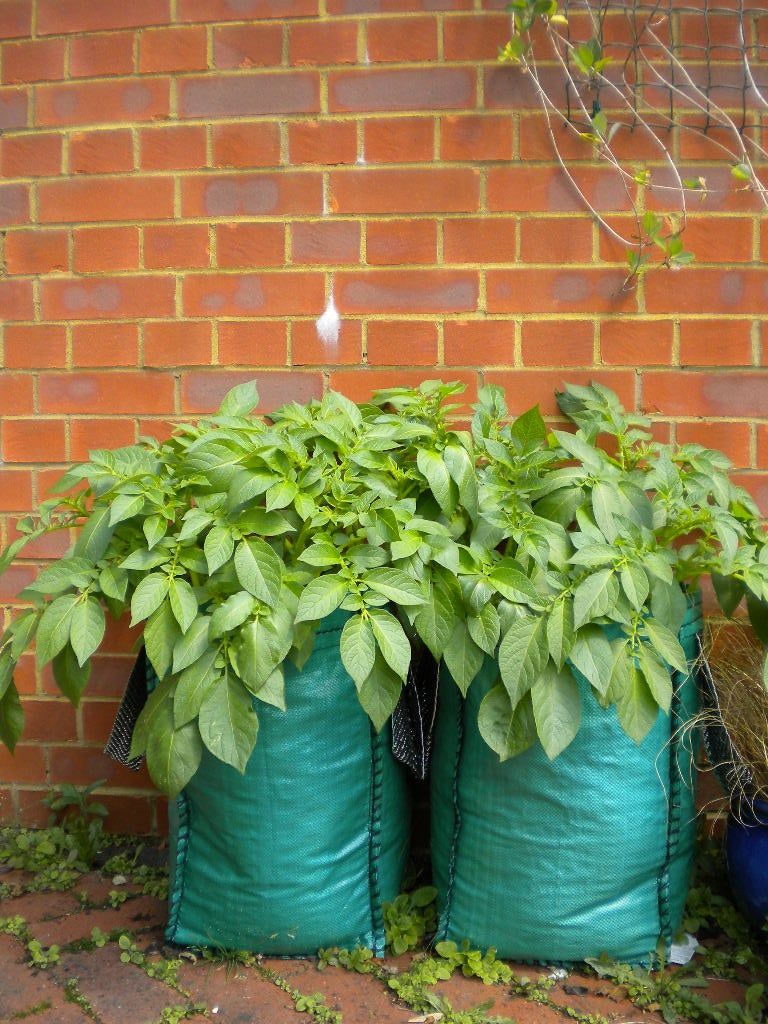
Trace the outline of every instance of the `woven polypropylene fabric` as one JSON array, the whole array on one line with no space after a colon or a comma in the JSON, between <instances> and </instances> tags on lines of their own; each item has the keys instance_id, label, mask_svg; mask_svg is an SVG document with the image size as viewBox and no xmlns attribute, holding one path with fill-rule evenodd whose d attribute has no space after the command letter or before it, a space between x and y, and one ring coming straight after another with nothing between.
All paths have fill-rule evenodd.
<instances>
[{"instance_id":1,"label":"woven polypropylene fabric","mask_svg":"<svg viewBox=\"0 0 768 1024\"><path fill-rule=\"evenodd\" d=\"M170 907L166 937L170 942L291 956L313 954L321 947L365 945L382 954L384 942L381 902L398 894L408 843L409 819L403 768L392 758L389 729L375 737L339 658L339 635L344 616L330 618L317 635L314 652L301 672L286 666L286 712L257 702L260 726L256 747L243 776L206 753L196 775L170 810Z\"/></svg>"},{"instance_id":2,"label":"woven polypropylene fabric","mask_svg":"<svg viewBox=\"0 0 768 1024\"><path fill-rule=\"evenodd\" d=\"M525 961L572 962L604 953L631 963L649 962L660 936L669 941L680 923L691 870L695 825L693 753L683 725L697 706L695 680L678 678L674 713L669 717L660 713L651 732L639 747L623 733L614 710L600 709L586 680L581 677L582 723L576 739L551 763L539 744L503 764L483 741L477 727L478 706L497 676L495 666L488 664L463 701L450 677L442 679L432 774L432 844L434 880L439 892L439 939L469 939L472 947L495 947L501 956ZM693 602L680 640L693 659L700 612Z\"/></svg>"}]
</instances>

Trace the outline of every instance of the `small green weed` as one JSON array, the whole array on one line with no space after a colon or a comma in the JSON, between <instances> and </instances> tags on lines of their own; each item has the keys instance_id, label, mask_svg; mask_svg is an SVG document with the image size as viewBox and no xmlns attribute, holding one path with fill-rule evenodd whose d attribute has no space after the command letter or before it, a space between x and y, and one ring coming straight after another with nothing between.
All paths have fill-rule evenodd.
<instances>
[{"instance_id":1,"label":"small green weed","mask_svg":"<svg viewBox=\"0 0 768 1024\"><path fill-rule=\"evenodd\" d=\"M65 783L52 793L43 801L52 811L50 824L62 827L70 837L77 852L77 862L88 870L92 867L103 842L104 820L109 814L104 804L90 800L96 789L103 785L106 780L99 780L87 786L79 787Z\"/></svg>"},{"instance_id":2,"label":"small green weed","mask_svg":"<svg viewBox=\"0 0 768 1024\"><path fill-rule=\"evenodd\" d=\"M64 996L67 1001L79 1007L84 1014L93 1020L97 1020L96 1014L92 1005L85 995L80 991L78 978L72 977L67 980L64 986Z\"/></svg>"},{"instance_id":3,"label":"small green weed","mask_svg":"<svg viewBox=\"0 0 768 1024\"><path fill-rule=\"evenodd\" d=\"M409 893L403 893L397 896L394 901L384 902L382 907L386 942L392 953L399 955L416 949L423 943L425 936L434 933L437 923L436 903L437 889L428 885Z\"/></svg>"}]
</instances>

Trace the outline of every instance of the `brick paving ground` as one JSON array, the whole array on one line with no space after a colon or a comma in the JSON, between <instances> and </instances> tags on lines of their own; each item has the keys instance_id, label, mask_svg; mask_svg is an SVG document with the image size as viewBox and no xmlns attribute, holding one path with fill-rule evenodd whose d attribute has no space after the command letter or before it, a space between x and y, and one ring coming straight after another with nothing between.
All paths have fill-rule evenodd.
<instances>
[{"instance_id":1,"label":"brick paving ground","mask_svg":"<svg viewBox=\"0 0 768 1024\"><path fill-rule=\"evenodd\" d=\"M404 1024L420 1016L398 1002L383 980L331 967L319 972L313 960L263 960L255 967L188 957L178 969L175 986L166 979L148 977L140 965L122 962L116 934L129 933L150 963L162 962L161 956L172 957L179 953L163 945L165 902L125 887L130 897L120 908L92 905L106 898L113 885L96 873L83 876L72 891L64 893L35 893L0 900L0 918L23 917L32 936L45 947L60 945L59 959L44 970L31 967L25 938L0 933L0 1024L28 1021L41 1024L149 1024L174 1019L170 1007L188 1008L194 1019L233 1024L314 1024L312 1016L296 1011L291 995L275 983L275 975L286 987L308 995L321 992L327 1006L340 1012L344 1024ZM487 1014L513 1018L519 1024L563 1024L574 1012L600 1015L612 1022L660 1022L658 1014L642 1012L600 980L571 973L548 992L552 1003L564 1007L541 1006L513 994L508 986L485 986L477 980L456 976L436 987L456 1011L493 1000ZM113 938L98 948L79 949L95 928ZM736 984L717 982L716 999L738 998L742 991ZM534 978L547 972L542 968L515 968L516 972ZM402 969L409 964L407 956L383 962ZM13 883L23 882L24 875L14 871ZM85 907L77 893L84 893L90 902Z\"/></svg>"}]
</instances>

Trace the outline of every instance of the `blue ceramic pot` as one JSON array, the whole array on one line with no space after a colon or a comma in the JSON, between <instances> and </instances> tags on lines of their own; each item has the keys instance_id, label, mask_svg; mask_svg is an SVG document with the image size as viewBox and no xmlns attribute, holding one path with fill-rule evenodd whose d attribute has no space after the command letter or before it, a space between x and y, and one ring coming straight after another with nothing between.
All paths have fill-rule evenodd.
<instances>
[{"instance_id":1,"label":"blue ceramic pot","mask_svg":"<svg viewBox=\"0 0 768 1024\"><path fill-rule=\"evenodd\" d=\"M756 800L752 802L742 801L738 807L729 814L726 833L726 852L729 878L737 905L747 919L757 927L761 927L768 918L768 801Z\"/></svg>"}]
</instances>

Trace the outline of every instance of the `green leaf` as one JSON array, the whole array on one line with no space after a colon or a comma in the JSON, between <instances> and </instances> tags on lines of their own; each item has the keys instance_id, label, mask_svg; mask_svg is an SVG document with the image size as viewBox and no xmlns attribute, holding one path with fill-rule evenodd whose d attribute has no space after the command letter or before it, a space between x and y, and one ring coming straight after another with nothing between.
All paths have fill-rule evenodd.
<instances>
[{"instance_id":1,"label":"green leaf","mask_svg":"<svg viewBox=\"0 0 768 1024\"><path fill-rule=\"evenodd\" d=\"M88 597L77 602L72 612L70 635L70 643L73 650L81 667L89 660L91 656L99 647L103 639L106 625L104 611L99 602L93 597Z\"/></svg>"},{"instance_id":2,"label":"green leaf","mask_svg":"<svg viewBox=\"0 0 768 1024\"><path fill-rule=\"evenodd\" d=\"M550 656L558 668L562 668L571 651L574 637L573 616L573 602L568 596L562 598L555 603L546 619L546 632L548 648Z\"/></svg>"},{"instance_id":3,"label":"green leaf","mask_svg":"<svg viewBox=\"0 0 768 1024\"><path fill-rule=\"evenodd\" d=\"M79 597L70 593L57 598L48 605L43 613L38 627L36 639L36 648L37 664L41 667L50 661L62 650L69 640L73 614Z\"/></svg>"},{"instance_id":4,"label":"green leaf","mask_svg":"<svg viewBox=\"0 0 768 1024\"><path fill-rule=\"evenodd\" d=\"M231 530L224 526L214 526L206 535L203 548L208 565L208 570L211 575L231 558L234 548L234 539Z\"/></svg>"},{"instance_id":5,"label":"green leaf","mask_svg":"<svg viewBox=\"0 0 768 1024\"><path fill-rule=\"evenodd\" d=\"M33 592L52 596L60 594L73 589L83 589L88 586L94 574L94 566L84 558L64 558L42 569L34 582L28 585L26 589Z\"/></svg>"},{"instance_id":6,"label":"green leaf","mask_svg":"<svg viewBox=\"0 0 768 1024\"><path fill-rule=\"evenodd\" d=\"M545 618L535 615L527 615L513 620L502 641L499 649L498 660L502 679L514 707L535 683L546 661L548 650L545 632Z\"/></svg>"},{"instance_id":7,"label":"green leaf","mask_svg":"<svg viewBox=\"0 0 768 1024\"><path fill-rule=\"evenodd\" d=\"M259 398L256 381L249 381L233 387L224 397L219 408L219 415L230 417L245 417L258 406Z\"/></svg>"},{"instance_id":8,"label":"green leaf","mask_svg":"<svg viewBox=\"0 0 768 1024\"><path fill-rule=\"evenodd\" d=\"M469 686L482 668L484 657L483 652L472 639L466 624L463 620L457 619L450 639L443 652L443 659L447 669L463 695L467 693Z\"/></svg>"},{"instance_id":9,"label":"green leaf","mask_svg":"<svg viewBox=\"0 0 768 1024\"><path fill-rule=\"evenodd\" d=\"M478 497L477 478L474 464L467 450L459 445L450 444L444 449L443 456L444 462L450 476L458 487L460 501L473 520L477 518L478 506Z\"/></svg>"},{"instance_id":10,"label":"green leaf","mask_svg":"<svg viewBox=\"0 0 768 1024\"><path fill-rule=\"evenodd\" d=\"M627 670L628 684L616 703L620 724L629 737L639 745L656 722L659 712L659 707L651 692L642 672L634 661L630 661Z\"/></svg>"},{"instance_id":11,"label":"green leaf","mask_svg":"<svg viewBox=\"0 0 768 1024\"><path fill-rule=\"evenodd\" d=\"M9 652L6 648L0 656L0 701L12 684L15 665L15 661Z\"/></svg>"},{"instance_id":12,"label":"green leaf","mask_svg":"<svg viewBox=\"0 0 768 1024\"><path fill-rule=\"evenodd\" d=\"M622 509L614 486L606 483L598 482L593 486L591 500L595 521L598 527L607 540L612 543L618 535L618 529L615 522L614 515L621 514Z\"/></svg>"},{"instance_id":13,"label":"green leaf","mask_svg":"<svg viewBox=\"0 0 768 1024\"><path fill-rule=\"evenodd\" d=\"M243 775L256 742L259 724L250 696L238 679L229 677L215 687L205 700L199 712L199 729L204 744L213 755L223 762L230 765Z\"/></svg>"},{"instance_id":14,"label":"green leaf","mask_svg":"<svg viewBox=\"0 0 768 1024\"><path fill-rule=\"evenodd\" d=\"M618 586L613 569L603 569L591 575L578 585L574 593L574 625L577 629L586 622L605 616L615 607L618 596Z\"/></svg>"},{"instance_id":15,"label":"green leaf","mask_svg":"<svg viewBox=\"0 0 768 1024\"><path fill-rule=\"evenodd\" d=\"M132 626L146 619L158 609L169 594L169 577L161 573L151 573L141 580L135 590L131 600Z\"/></svg>"},{"instance_id":16,"label":"green leaf","mask_svg":"<svg viewBox=\"0 0 768 1024\"><path fill-rule=\"evenodd\" d=\"M369 717L376 731L380 731L389 719L399 699L402 686L402 680L387 664L381 655L377 654L374 667L372 671L359 689L358 696L361 705Z\"/></svg>"},{"instance_id":17,"label":"green leaf","mask_svg":"<svg viewBox=\"0 0 768 1024\"><path fill-rule=\"evenodd\" d=\"M478 727L481 735L490 748L498 754L501 762L513 757L529 748L536 741L536 731L530 694L526 694L514 708L505 687L499 684L493 687L483 698L478 711Z\"/></svg>"},{"instance_id":18,"label":"green leaf","mask_svg":"<svg viewBox=\"0 0 768 1024\"><path fill-rule=\"evenodd\" d=\"M743 581L732 577L724 576L712 571L711 577L714 590L723 613L728 617L732 617L743 597L746 589Z\"/></svg>"},{"instance_id":19,"label":"green leaf","mask_svg":"<svg viewBox=\"0 0 768 1024\"><path fill-rule=\"evenodd\" d=\"M549 661L530 691L537 732L548 758L552 760L571 743L578 731L581 718L581 703L578 685L568 669L559 670Z\"/></svg>"},{"instance_id":20,"label":"green leaf","mask_svg":"<svg viewBox=\"0 0 768 1024\"><path fill-rule=\"evenodd\" d=\"M197 723L191 722L178 729L174 729L170 720L156 723L149 736L146 750L147 766L150 774L157 787L170 798L174 798L187 784L198 769L202 755L202 745Z\"/></svg>"},{"instance_id":21,"label":"green leaf","mask_svg":"<svg viewBox=\"0 0 768 1024\"><path fill-rule=\"evenodd\" d=\"M271 486L266 492L265 505L267 511L278 510L286 507L292 504L298 493L298 488L295 482L290 480L281 480Z\"/></svg>"},{"instance_id":22,"label":"green leaf","mask_svg":"<svg viewBox=\"0 0 768 1024\"><path fill-rule=\"evenodd\" d=\"M97 562L104 556L114 532L115 528L110 522L110 505L102 505L94 508L81 530L72 552L74 556L83 558L93 563Z\"/></svg>"},{"instance_id":23,"label":"green leaf","mask_svg":"<svg viewBox=\"0 0 768 1024\"><path fill-rule=\"evenodd\" d=\"M334 545L327 541L316 541L303 551L299 556L298 560L317 567L326 567L341 564L342 560L340 553Z\"/></svg>"},{"instance_id":24,"label":"green leaf","mask_svg":"<svg viewBox=\"0 0 768 1024\"><path fill-rule=\"evenodd\" d=\"M168 524L166 519L162 516L158 515L153 515L144 520L142 527L148 546L150 550L165 536Z\"/></svg>"},{"instance_id":25,"label":"green leaf","mask_svg":"<svg viewBox=\"0 0 768 1024\"><path fill-rule=\"evenodd\" d=\"M14 661L18 660L30 644L36 632L40 618L40 613L34 609L29 609L18 616L10 625L9 630L13 638L10 650L11 656Z\"/></svg>"},{"instance_id":26,"label":"green leaf","mask_svg":"<svg viewBox=\"0 0 768 1024\"><path fill-rule=\"evenodd\" d=\"M644 569L636 563L628 563L620 572L621 586L631 605L637 612L642 610L649 596L650 588L648 577Z\"/></svg>"},{"instance_id":27,"label":"green leaf","mask_svg":"<svg viewBox=\"0 0 768 1024\"><path fill-rule=\"evenodd\" d=\"M438 660L442 657L442 653L451 637L456 619L456 613L448 596L441 587L432 585L430 589L430 596L419 609L414 621L415 628L434 658Z\"/></svg>"},{"instance_id":28,"label":"green leaf","mask_svg":"<svg viewBox=\"0 0 768 1024\"><path fill-rule=\"evenodd\" d=\"M496 565L489 574L488 579L495 589L505 598L513 603L526 604L533 608L539 608L543 605L540 596L527 576L521 570L511 567Z\"/></svg>"},{"instance_id":29,"label":"green leaf","mask_svg":"<svg viewBox=\"0 0 768 1024\"><path fill-rule=\"evenodd\" d=\"M647 645L641 644L638 654L639 663L649 689L656 703L665 713L669 713L673 691L673 686L668 669L658 661Z\"/></svg>"},{"instance_id":30,"label":"green leaf","mask_svg":"<svg viewBox=\"0 0 768 1024\"><path fill-rule=\"evenodd\" d=\"M765 601L758 599L751 591L747 591L747 608L751 625L760 641L764 644L768 644L768 605Z\"/></svg>"},{"instance_id":31,"label":"green leaf","mask_svg":"<svg viewBox=\"0 0 768 1024\"><path fill-rule=\"evenodd\" d=\"M515 419L511 425L510 432L520 443L524 449L530 449L544 445L547 437L547 429L537 404Z\"/></svg>"},{"instance_id":32,"label":"green leaf","mask_svg":"<svg viewBox=\"0 0 768 1024\"><path fill-rule=\"evenodd\" d=\"M501 628L500 619L497 611L493 604L487 602L477 616L468 616L467 623L469 634L480 649L490 656L494 655L499 640Z\"/></svg>"},{"instance_id":33,"label":"green leaf","mask_svg":"<svg viewBox=\"0 0 768 1024\"><path fill-rule=\"evenodd\" d=\"M365 575L365 582L372 590L382 594L390 600L399 605L406 606L414 606L424 604L424 599L419 584L410 576L401 570L390 568L373 568Z\"/></svg>"},{"instance_id":34,"label":"green leaf","mask_svg":"<svg viewBox=\"0 0 768 1024\"><path fill-rule=\"evenodd\" d=\"M335 574L320 576L313 580L304 588L299 599L295 622L319 620L329 615L338 608L347 594L347 582L341 576Z\"/></svg>"},{"instance_id":35,"label":"green leaf","mask_svg":"<svg viewBox=\"0 0 768 1024\"><path fill-rule=\"evenodd\" d=\"M197 660L182 671L177 683L173 699L173 712L174 726L178 728L197 717L201 706L214 687L222 678L220 670L215 666L219 653L217 648L208 648Z\"/></svg>"},{"instance_id":36,"label":"green leaf","mask_svg":"<svg viewBox=\"0 0 768 1024\"><path fill-rule=\"evenodd\" d=\"M285 681L283 667L279 666L270 675L264 683L255 694L256 698L263 702L276 707L281 710L286 711L285 694Z\"/></svg>"},{"instance_id":37,"label":"green leaf","mask_svg":"<svg viewBox=\"0 0 768 1024\"><path fill-rule=\"evenodd\" d=\"M114 526L142 512L146 501L145 494L120 494L115 498L110 507L110 513L109 522L110 526Z\"/></svg>"},{"instance_id":38,"label":"green leaf","mask_svg":"<svg viewBox=\"0 0 768 1024\"><path fill-rule=\"evenodd\" d=\"M24 721L24 713L15 684L11 684L0 701L0 739L12 753L23 731Z\"/></svg>"},{"instance_id":39,"label":"green leaf","mask_svg":"<svg viewBox=\"0 0 768 1024\"><path fill-rule=\"evenodd\" d=\"M59 689L74 707L78 707L91 673L91 664L88 660L81 666L71 645L67 644L53 659L52 664L54 678Z\"/></svg>"},{"instance_id":40,"label":"green leaf","mask_svg":"<svg viewBox=\"0 0 768 1024\"><path fill-rule=\"evenodd\" d=\"M686 676L689 670L688 662L684 651L676 635L664 625L653 618L648 617L643 621L644 630L652 645L665 662Z\"/></svg>"},{"instance_id":41,"label":"green leaf","mask_svg":"<svg viewBox=\"0 0 768 1024\"><path fill-rule=\"evenodd\" d=\"M614 664L614 652L603 628L596 625L587 625L578 630L570 653L571 663L589 682L599 694L604 695L609 686Z\"/></svg>"},{"instance_id":42,"label":"green leaf","mask_svg":"<svg viewBox=\"0 0 768 1024\"><path fill-rule=\"evenodd\" d=\"M215 608L211 616L209 627L209 639L214 639L241 626L252 614L254 607L254 598L245 591L239 591L228 598L220 605Z\"/></svg>"},{"instance_id":43,"label":"green leaf","mask_svg":"<svg viewBox=\"0 0 768 1024\"><path fill-rule=\"evenodd\" d=\"M150 732L153 728L156 721L161 721L169 729L173 729L173 693L177 680L170 678L161 679L149 694L147 700L136 721L131 739L131 745L129 755L131 759L141 756L145 753Z\"/></svg>"},{"instance_id":44,"label":"green leaf","mask_svg":"<svg viewBox=\"0 0 768 1024\"><path fill-rule=\"evenodd\" d=\"M167 564L171 561L171 553L166 550L159 550L151 551L147 548L140 548L134 550L119 564L119 568L125 570L138 570L142 572Z\"/></svg>"},{"instance_id":45,"label":"green leaf","mask_svg":"<svg viewBox=\"0 0 768 1024\"><path fill-rule=\"evenodd\" d=\"M650 605L651 613L654 619L662 622L675 633L679 630L687 611L687 604L685 596L678 582L665 583L656 578L652 583Z\"/></svg>"},{"instance_id":46,"label":"green leaf","mask_svg":"<svg viewBox=\"0 0 768 1024\"><path fill-rule=\"evenodd\" d=\"M146 653L159 679L163 679L171 668L174 648L181 634L180 630L172 611L169 601L165 601L150 617L144 628L144 640Z\"/></svg>"},{"instance_id":47,"label":"green leaf","mask_svg":"<svg viewBox=\"0 0 768 1024\"><path fill-rule=\"evenodd\" d=\"M342 662L346 671L354 681L358 688L362 685L373 670L376 654L376 644L371 624L360 615L354 615L349 618L343 627L340 640L340 653Z\"/></svg>"},{"instance_id":48,"label":"green leaf","mask_svg":"<svg viewBox=\"0 0 768 1024\"><path fill-rule=\"evenodd\" d=\"M238 661L239 672L245 684L252 693L257 694L272 673L282 662L287 651L280 644L273 624L259 618L245 625L242 631L241 644ZM285 638L291 646L292 635Z\"/></svg>"},{"instance_id":49,"label":"green leaf","mask_svg":"<svg viewBox=\"0 0 768 1024\"><path fill-rule=\"evenodd\" d=\"M377 608L370 608L369 613L372 629L380 650L389 667L405 682L411 658L411 646L401 624L397 618L385 609Z\"/></svg>"},{"instance_id":50,"label":"green leaf","mask_svg":"<svg viewBox=\"0 0 768 1024\"><path fill-rule=\"evenodd\" d=\"M417 465L419 470L426 479L432 493L441 509L447 516L451 516L455 508L455 495L451 483L451 476L445 462L438 452L431 450L420 448L417 453Z\"/></svg>"},{"instance_id":51,"label":"green leaf","mask_svg":"<svg viewBox=\"0 0 768 1024\"><path fill-rule=\"evenodd\" d=\"M209 644L208 636L210 621L209 616L199 616L194 620L185 634L179 638L174 648L173 655L173 673L179 673L197 661L207 649Z\"/></svg>"},{"instance_id":52,"label":"green leaf","mask_svg":"<svg viewBox=\"0 0 768 1024\"><path fill-rule=\"evenodd\" d=\"M273 609L277 604L282 584L282 562L269 544L260 539L242 540L236 549L234 561L236 574L241 584L246 591Z\"/></svg>"},{"instance_id":53,"label":"green leaf","mask_svg":"<svg viewBox=\"0 0 768 1024\"><path fill-rule=\"evenodd\" d=\"M106 598L110 598L123 604L125 600L127 592L129 580L128 574L118 568L108 565L102 569L99 575L99 588Z\"/></svg>"},{"instance_id":54,"label":"green leaf","mask_svg":"<svg viewBox=\"0 0 768 1024\"><path fill-rule=\"evenodd\" d=\"M186 633L198 615L198 603L191 585L185 579L174 577L170 580L169 599L172 611L183 633Z\"/></svg>"}]
</instances>

